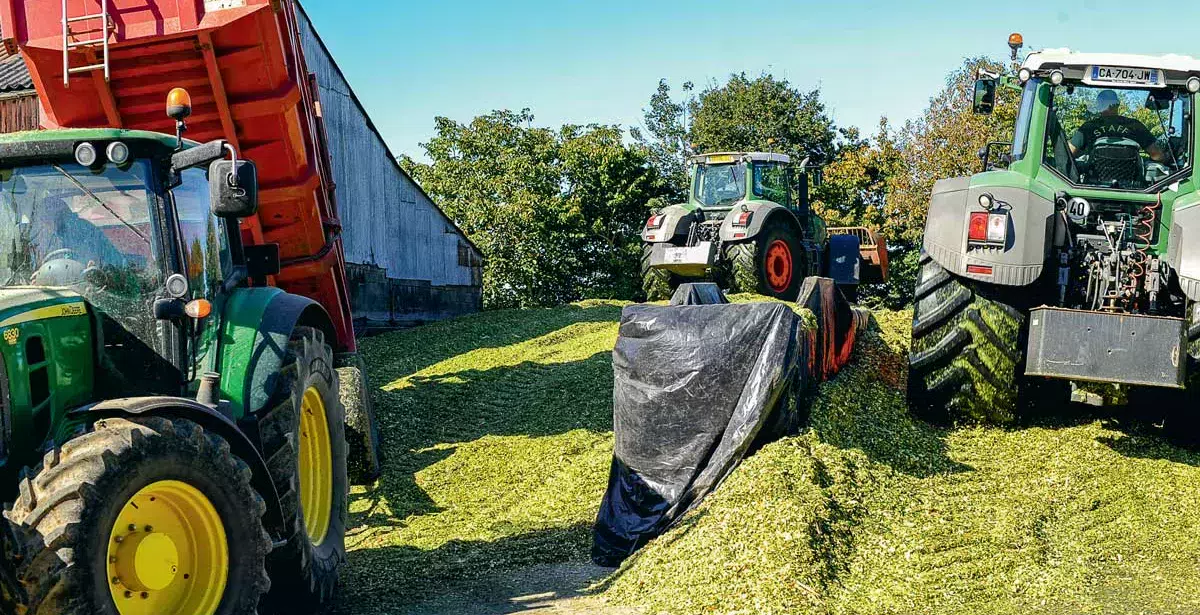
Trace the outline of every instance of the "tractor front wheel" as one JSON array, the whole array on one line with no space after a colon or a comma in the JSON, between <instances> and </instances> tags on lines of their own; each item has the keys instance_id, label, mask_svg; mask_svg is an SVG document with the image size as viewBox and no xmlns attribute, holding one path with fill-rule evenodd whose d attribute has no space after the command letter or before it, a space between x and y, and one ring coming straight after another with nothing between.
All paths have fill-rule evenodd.
<instances>
[{"instance_id":1,"label":"tractor front wheel","mask_svg":"<svg viewBox=\"0 0 1200 615\"><path fill-rule=\"evenodd\" d=\"M102 419L90 431L49 452L36 470L25 472L19 483L19 497L7 515L15 532L20 554L17 572L26 593L20 612L35 615L144 615L166 613L185 615L237 615L255 612L270 584L264 564L272 544L261 523L266 503L252 487L250 466L233 455L226 440L185 419L146 417L134 419Z\"/></svg>"},{"instance_id":2,"label":"tractor front wheel","mask_svg":"<svg viewBox=\"0 0 1200 615\"><path fill-rule=\"evenodd\" d=\"M339 397L339 385L331 348L320 330L298 326L290 338L286 357L277 380L275 403L259 422L265 456L281 501L287 531L286 544L272 553L267 565L272 583L266 612L293 614L317 613L326 609L332 600L337 584L339 571L345 560L345 535L347 519L348 475L344 409Z\"/></svg>"},{"instance_id":3,"label":"tractor front wheel","mask_svg":"<svg viewBox=\"0 0 1200 615\"><path fill-rule=\"evenodd\" d=\"M725 249L725 258L731 271L730 287L735 292L754 293L789 301L796 301L807 269L805 253L799 236L785 223L769 223L754 240L728 245Z\"/></svg>"}]
</instances>

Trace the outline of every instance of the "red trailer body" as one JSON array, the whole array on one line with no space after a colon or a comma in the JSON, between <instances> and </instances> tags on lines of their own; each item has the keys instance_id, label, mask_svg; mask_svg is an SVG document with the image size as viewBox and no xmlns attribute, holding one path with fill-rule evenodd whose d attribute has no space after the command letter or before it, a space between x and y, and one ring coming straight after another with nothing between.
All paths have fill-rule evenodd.
<instances>
[{"instance_id":1,"label":"red trailer body","mask_svg":"<svg viewBox=\"0 0 1200 615\"><path fill-rule=\"evenodd\" d=\"M0 28L6 45L24 55L44 108L44 128L116 127L174 134L174 122L165 115L164 101L171 88L184 87L191 93L194 107L187 136L197 142L225 138L246 158L257 163L261 184L259 214L241 225L246 245L279 244L282 263L281 272L272 282L286 291L315 299L328 310L337 330L339 352L356 351L333 180L315 82L307 70L300 42L293 0L0 0Z\"/></svg>"}]
</instances>

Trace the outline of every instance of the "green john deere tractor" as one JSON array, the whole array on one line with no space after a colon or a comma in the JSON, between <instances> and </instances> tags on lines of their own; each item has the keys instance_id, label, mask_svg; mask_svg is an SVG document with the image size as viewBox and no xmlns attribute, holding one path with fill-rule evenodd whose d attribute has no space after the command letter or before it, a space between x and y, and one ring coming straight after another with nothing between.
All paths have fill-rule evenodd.
<instances>
[{"instance_id":1,"label":"green john deere tractor","mask_svg":"<svg viewBox=\"0 0 1200 615\"><path fill-rule=\"evenodd\" d=\"M6 502L0 582L0 612L84 615L311 613L329 605L344 557L347 484L345 426L330 341L335 333L324 308L310 300L253 282L278 273L278 256L248 254L242 245L238 219L256 214L257 178L253 163L226 159L229 146L221 141L200 145L159 133L85 128L0 136L0 485Z\"/></svg>"},{"instance_id":2,"label":"green john deere tractor","mask_svg":"<svg viewBox=\"0 0 1200 615\"><path fill-rule=\"evenodd\" d=\"M1142 399L1148 407L1187 409L1192 418L1200 404L1200 195L1194 161L1197 150L1196 98L1200 88L1200 61L1181 56L1159 57L1050 50L1030 54L1014 76L981 74L975 89L975 112L991 113L1001 86L1022 93L1012 141L982 150L983 171L973 176L938 181L933 189L915 300L909 400L915 412L943 419L1008 423L1039 402L1113 404ZM1010 40L1014 62L1023 40L1015 33Z\"/></svg>"},{"instance_id":3,"label":"green john deere tractor","mask_svg":"<svg viewBox=\"0 0 1200 615\"><path fill-rule=\"evenodd\" d=\"M771 153L711 153L693 157L690 168L691 188L688 201L654 212L642 230L643 248L642 261L643 289L649 301L667 298L683 282L710 279L735 292L751 292L790 301L797 299L804 277L819 275L830 277L851 297L860 283L883 282L888 272L886 243L866 228L827 228L823 219L812 210L809 197L810 177L807 161L795 166L787 155Z\"/></svg>"}]
</instances>

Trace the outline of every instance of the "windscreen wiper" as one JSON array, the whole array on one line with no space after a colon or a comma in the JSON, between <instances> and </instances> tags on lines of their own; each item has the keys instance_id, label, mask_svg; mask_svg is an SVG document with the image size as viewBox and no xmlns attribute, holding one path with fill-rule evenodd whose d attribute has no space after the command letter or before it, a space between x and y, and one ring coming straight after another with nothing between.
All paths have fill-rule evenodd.
<instances>
[{"instance_id":1,"label":"windscreen wiper","mask_svg":"<svg viewBox=\"0 0 1200 615\"><path fill-rule=\"evenodd\" d=\"M150 240L135 227L118 214L104 201L77 179L57 164L52 164L53 168L64 176L89 197L105 209L148 245L151 245Z\"/></svg>"}]
</instances>

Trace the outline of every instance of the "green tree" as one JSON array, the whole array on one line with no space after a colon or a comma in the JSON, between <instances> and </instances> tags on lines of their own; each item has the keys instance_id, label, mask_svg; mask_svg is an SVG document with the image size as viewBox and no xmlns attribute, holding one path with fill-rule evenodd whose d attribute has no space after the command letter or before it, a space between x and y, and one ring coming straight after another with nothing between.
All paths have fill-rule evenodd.
<instances>
[{"instance_id":1,"label":"green tree","mask_svg":"<svg viewBox=\"0 0 1200 615\"><path fill-rule=\"evenodd\" d=\"M645 148L623 144L624 131L614 126L565 126L557 130L533 126L534 117L527 109L520 112L496 111L464 124L445 118L436 119L436 136L423 146L432 163L426 165L405 157L400 162L481 249L485 259L483 289L485 305L490 308L546 306L589 297L632 298L638 286L637 258L647 202L665 192L664 182L649 164Z\"/></svg>"},{"instance_id":2,"label":"green tree","mask_svg":"<svg viewBox=\"0 0 1200 615\"><path fill-rule=\"evenodd\" d=\"M630 133L634 140L645 149L650 163L666 181L669 202L678 202L687 199L687 158L693 153L689 139L686 117L688 106L694 98L677 101L672 97L672 92L667 80L661 79L655 94L651 96L649 106L644 112L645 131L637 127L631 128ZM681 89L685 95L690 97L695 86L690 82L685 82Z\"/></svg>"},{"instance_id":3,"label":"green tree","mask_svg":"<svg viewBox=\"0 0 1200 615\"><path fill-rule=\"evenodd\" d=\"M882 158L887 161L881 189L877 182L874 189L884 192L882 208L876 212L881 218L873 225L870 217L861 218L866 225L881 229L891 248L890 283L879 289L864 289L877 301L895 308L911 302L917 271L917 263L933 186L937 180L970 175L981 170L979 152L991 142L1011 140L1021 92L1007 86L999 89L995 111L990 115L973 114L973 87L980 68L996 74L1005 72L1006 66L984 57L966 58L962 65L948 75L945 87L933 97L923 114L894 133L884 123L871 149L879 151L867 160ZM845 163L856 166L852 158Z\"/></svg>"},{"instance_id":4,"label":"green tree","mask_svg":"<svg viewBox=\"0 0 1200 615\"><path fill-rule=\"evenodd\" d=\"M711 85L688 103L690 114L688 140L698 152L729 151L761 151L790 154L797 162L810 156L817 165L834 160L837 152L838 131L828 115L818 89L804 92L766 73L751 79L745 73L733 74L724 85Z\"/></svg>"}]
</instances>

